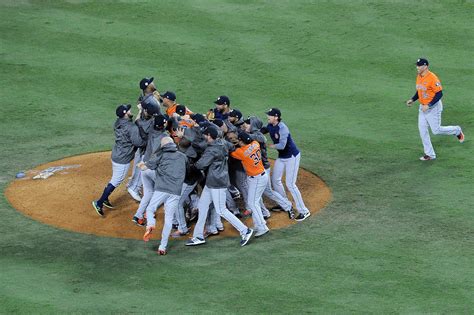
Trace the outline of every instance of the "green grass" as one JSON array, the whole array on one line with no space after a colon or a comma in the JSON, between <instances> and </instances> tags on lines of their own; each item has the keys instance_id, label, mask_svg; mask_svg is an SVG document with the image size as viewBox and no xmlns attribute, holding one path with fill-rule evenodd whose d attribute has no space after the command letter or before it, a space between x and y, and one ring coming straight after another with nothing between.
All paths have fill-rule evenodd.
<instances>
[{"instance_id":1,"label":"green grass","mask_svg":"<svg viewBox=\"0 0 474 315\"><path fill-rule=\"evenodd\" d=\"M473 149L474 111L472 106L474 65L473 1L464 1L294 1L97 1L6 1L0 1L0 69L1 135L0 186L3 191L18 171L71 155L112 148L114 109L121 102L135 102L141 77L154 75L159 89L176 91L179 101L198 111L206 112L217 95L228 94L234 106L249 114L262 116L267 107L278 106L302 152L302 166L320 175L332 189L334 199L320 214L301 224L279 231L239 249L235 239L217 240L201 248L185 248L181 242L172 242L169 256L159 257L141 241L102 238L59 230L36 222L15 211L3 197L0 201L0 284L0 313L120 313L163 312L172 313L471 313L474 302L474 244ZM444 124L461 124L468 140L461 146L454 137L432 137L439 158L431 164L417 161L422 149L417 131L417 109L407 109L403 102L414 93L415 59L425 55L443 83L445 111L443 115Z\"/></svg>"}]
</instances>

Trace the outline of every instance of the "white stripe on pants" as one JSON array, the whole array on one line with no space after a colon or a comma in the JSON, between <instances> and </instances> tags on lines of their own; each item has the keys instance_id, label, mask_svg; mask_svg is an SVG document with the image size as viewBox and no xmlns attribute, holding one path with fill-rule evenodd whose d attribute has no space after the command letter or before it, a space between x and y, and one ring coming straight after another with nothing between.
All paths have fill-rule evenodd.
<instances>
[{"instance_id":1,"label":"white stripe on pants","mask_svg":"<svg viewBox=\"0 0 474 315\"><path fill-rule=\"evenodd\" d=\"M205 186L201 194L198 207L199 209L199 216L194 230L193 237L204 238L204 228L208 213L210 204L213 203L217 213L227 221L243 235L247 232L247 227L234 215L227 209L225 204L226 198L226 188L218 189L212 189Z\"/></svg>"},{"instance_id":2,"label":"white stripe on pants","mask_svg":"<svg viewBox=\"0 0 474 315\"><path fill-rule=\"evenodd\" d=\"M295 202L296 207L299 213L305 213L309 212L304 203L300 192L296 184L297 177L298 173L301 154L296 155L289 158L277 158L275 162L272 177L272 183L275 191L281 195L286 197L286 194L282 182L282 178L284 171L286 174L286 185L292 196Z\"/></svg>"},{"instance_id":3,"label":"white stripe on pants","mask_svg":"<svg viewBox=\"0 0 474 315\"><path fill-rule=\"evenodd\" d=\"M265 230L267 229L266 225L260 205L261 198L269 180L268 176L265 172L263 175L251 176L247 176L248 186L248 203L250 208L252 212L252 218L254 225L257 230Z\"/></svg>"},{"instance_id":4,"label":"white stripe on pants","mask_svg":"<svg viewBox=\"0 0 474 315\"><path fill-rule=\"evenodd\" d=\"M130 165L130 163L124 164L114 163L116 162L112 161L112 177L109 183L113 185L115 187L117 187L122 183L126 176L128 172Z\"/></svg>"},{"instance_id":5,"label":"white stripe on pants","mask_svg":"<svg viewBox=\"0 0 474 315\"><path fill-rule=\"evenodd\" d=\"M155 227L156 223L155 216L156 211L164 202L164 223L163 225L161 242L159 248L159 249L166 250L167 245L168 241L172 228L172 222L174 214L178 205L179 200L180 196L164 192L158 191L154 191L151 199L146 209L147 217L147 227Z\"/></svg>"},{"instance_id":6,"label":"white stripe on pants","mask_svg":"<svg viewBox=\"0 0 474 315\"><path fill-rule=\"evenodd\" d=\"M437 158L435 152L431 142L428 126L430 127L433 134L436 135L458 135L461 131L460 126L441 126L441 116L443 109L443 105L440 99L435 105L423 113L421 104L419 108L418 122L418 126L421 139L423 144L424 150L424 154L429 156L433 158Z\"/></svg>"},{"instance_id":7,"label":"white stripe on pants","mask_svg":"<svg viewBox=\"0 0 474 315\"><path fill-rule=\"evenodd\" d=\"M144 171L141 171L141 175L143 186L143 196L140 202L139 207L136 212L135 216L141 219L142 219L148 205L152 197L154 191L154 187L156 175L156 171L148 169Z\"/></svg>"}]
</instances>

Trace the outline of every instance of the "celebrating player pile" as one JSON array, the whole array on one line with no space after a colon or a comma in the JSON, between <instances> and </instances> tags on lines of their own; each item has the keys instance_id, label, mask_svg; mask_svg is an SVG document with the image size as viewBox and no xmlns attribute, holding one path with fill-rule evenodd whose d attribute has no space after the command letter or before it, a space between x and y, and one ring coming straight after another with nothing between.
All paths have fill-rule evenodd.
<instances>
[{"instance_id":1,"label":"celebrating player pile","mask_svg":"<svg viewBox=\"0 0 474 315\"><path fill-rule=\"evenodd\" d=\"M92 202L94 210L101 216L105 216L103 207L113 207L108 198L124 179L132 162L135 167L127 189L132 197L140 203L132 220L138 226L146 227L143 239L148 242L156 226L155 212L163 203L165 213L161 241L158 252L161 256L167 253L168 238L189 235L189 222L198 217L193 236L185 245L190 246L205 244L207 238L224 230L222 218L229 222L241 235L239 246L245 246L253 236L260 237L270 232L266 222L271 215L261 199L264 195L278 204L271 210L287 212L290 220L303 221L311 215L306 207L296 184L300 158L300 153L293 140L288 128L281 120L282 112L275 107L266 112L268 125L264 128L262 121L253 115L246 120L238 109L231 109L229 96L220 96L216 99L214 108L205 115L192 112L189 108L176 102L176 94L169 91L161 95L156 89L153 78L145 78L140 81L141 92L137 106L139 112L136 119L132 121L131 105L120 105L116 110L117 120L114 127L116 138L112 156L113 175L100 198ZM268 161L266 139L263 133L269 133L272 143L268 146L279 152L270 181L270 165ZM291 203L282 184L282 176L286 171L286 186L292 195L298 213L296 217ZM252 215L253 227L249 228L239 219ZM235 199L241 198L245 209L238 209ZM173 225L177 231L171 233Z\"/></svg>"}]
</instances>

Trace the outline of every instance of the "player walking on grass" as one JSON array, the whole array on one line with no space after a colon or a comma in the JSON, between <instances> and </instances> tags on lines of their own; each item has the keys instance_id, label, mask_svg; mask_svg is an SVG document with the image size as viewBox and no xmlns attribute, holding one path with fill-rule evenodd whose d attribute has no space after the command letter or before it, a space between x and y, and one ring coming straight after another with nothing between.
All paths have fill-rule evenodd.
<instances>
[{"instance_id":1,"label":"player walking on grass","mask_svg":"<svg viewBox=\"0 0 474 315\"><path fill-rule=\"evenodd\" d=\"M301 194L296 184L301 154L296 145L293 141L288 128L281 120L281 111L277 108L272 108L266 112L268 122L267 129L273 142L269 147L278 150L278 157L275 161L272 177L272 183L275 191L284 197L286 194L282 182L283 173L286 172L286 185L292 196L299 214L295 218L296 221L302 221L309 217L311 213L304 204Z\"/></svg>"},{"instance_id":2,"label":"player walking on grass","mask_svg":"<svg viewBox=\"0 0 474 315\"><path fill-rule=\"evenodd\" d=\"M429 126L434 135L456 135L460 143L464 143L464 135L460 126L441 126L441 116L443 109L443 105L441 99L443 95L441 83L439 79L433 72L429 71L429 64L428 60L424 58L419 58L416 63L417 70L416 87L416 92L413 97L406 101L407 106L411 107L412 103L418 100L420 101L418 120L418 126L420 135L424 149L424 154L419 160L427 161L436 159L436 155L433 147L431 141L428 128Z\"/></svg>"},{"instance_id":3,"label":"player walking on grass","mask_svg":"<svg viewBox=\"0 0 474 315\"><path fill-rule=\"evenodd\" d=\"M219 132L215 126L209 126L204 132L208 145L201 157L195 164L196 168L203 171L207 171L206 182L200 197L198 206L199 210L199 216L194 231L193 238L189 240L186 244L188 246L200 245L205 243L204 236L204 229L210 204L213 204L217 213L225 219L239 231L241 236L240 246L245 246L248 242L253 234L253 230L244 225L240 220L227 209L226 204L226 191L229 185L228 164L228 148L223 139L218 137Z\"/></svg>"},{"instance_id":4,"label":"player walking on grass","mask_svg":"<svg viewBox=\"0 0 474 315\"><path fill-rule=\"evenodd\" d=\"M269 230L266 224L260 205L261 198L269 180L268 175L265 171L262 161L261 151L259 143L251 138L250 135L244 132L240 132L238 136L240 147L231 152L232 157L241 161L247 174L248 190L248 198L247 202L252 213L252 218L256 232L255 237L261 236L267 233Z\"/></svg>"},{"instance_id":5,"label":"player walking on grass","mask_svg":"<svg viewBox=\"0 0 474 315\"><path fill-rule=\"evenodd\" d=\"M113 148L111 157L113 174L111 179L104 190L101 197L97 200L92 202L93 207L100 216L104 216L103 207L113 208L108 198L113 191L121 184L128 172L130 165L130 163L134 157L137 147L144 145L144 141L140 136L139 129L132 121L131 104L122 104L116 108L117 119L114 125L115 139L115 144Z\"/></svg>"}]
</instances>

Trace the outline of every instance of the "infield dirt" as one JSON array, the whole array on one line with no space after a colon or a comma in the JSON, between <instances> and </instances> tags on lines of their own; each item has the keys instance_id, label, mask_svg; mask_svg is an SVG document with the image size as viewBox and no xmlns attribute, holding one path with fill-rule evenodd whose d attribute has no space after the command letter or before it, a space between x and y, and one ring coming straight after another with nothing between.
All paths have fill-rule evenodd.
<instances>
[{"instance_id":1,"label":"infield dirt","mask_svg":"<svg viewBox=\"0 0 474 315\"><path fill-rule=\"evenodd\" d=\"M114 191L109 199L115 208L111 209L104 208L105 216L100 218L91 205L93 200L98 198L111 176L110 152L101 152L70 157L41 165L27 172L24 178L14 180L7 188L5 194L8 200L14 208L31 218L49 225L67 230L96 235L110 237L137 239L142 239L144 228L136 226L131 220L139 205L131 198L126 189L126 181ZM318 177L310 172L300 168L297 183L306 204L313 215L325 207L330 200L331 194L329 187ZM286 213L274 212L267 222L269 229L277 229L286 227L297 222L289 219ZM46 179L33 179L33 177L48 168L74 166L56 172ZM154 233L152 239L160 239L163 220L163 212L161 207L157 212L157 228ZM224 220L225 230L218 236L237 236L238 232ZM248 226L252 226L251 217L244 220ZM265 201L268 206L272 206L271 202ZM308 219L313 220L318 219L313 216Z\"/></svg>"}]
</instances>

